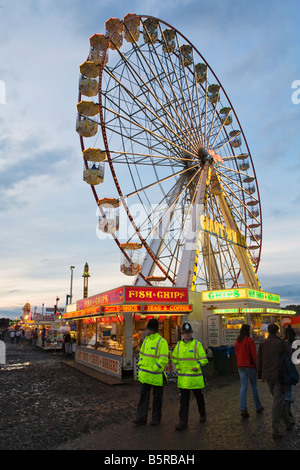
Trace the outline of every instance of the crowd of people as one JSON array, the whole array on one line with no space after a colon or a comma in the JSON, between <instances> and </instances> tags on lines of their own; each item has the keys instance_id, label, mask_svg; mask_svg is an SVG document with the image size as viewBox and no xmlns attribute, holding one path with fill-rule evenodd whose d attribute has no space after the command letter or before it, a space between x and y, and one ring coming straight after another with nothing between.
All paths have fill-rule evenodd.
<instances>
[{"instance_id":1,"label":"crowd of people","mask_svg":"<svg viewBox=\"0 0 300 470\"><path fill-rule=\"evenodd\" d=\"M4 328L0 330L0 340L4 341L5 339L6 331L8 331L9 336L11 344L18 344L21 339L25 337L25 331L21 328L10 328L9 330L5 330ZM72 355L72 340L70 332L66 331L63 336L62 347L62 352L68 356ZM27 338L31 343L34 348L38 346L38 339L39 335L38 328L33 328ZM45 348L45 342L47 338L47 332L44 326L41 331L41 346Z\"/></svg>"},{"instance_id":2,"label":"crowd of people","mask_svg":"<svg viewBox=\"0 0 300 470\"><path fill-rule=\"evenodd\" d=\"M284 341L278 336L279 328L274 322L268 325L268 337L260 343L257 351L254 341L250 336L250 325L243 324L235 343L235 351L240 382L240 412L243 419L249 417L247 406L247 396L248 382L250 382L254 402L257 414L265 411L258 392L257 380L266 382L273 398L272 407L272 438L277 439L284 436L279 427L282 417L288 431L295 423L291 412L292 394L292 386L288 386L282 381L280 366L280 360L284 351L290 357L292 353L292 345L295 338L295 332L290 326L286 329ZM163 384L166 377L164 370L168 362L169 352L167 341L158 333L158 320L151 319L146 326L146 336L141 346L138 365L138 379L141 383L139 400L133 425L137 426L146 424L149 407L151 387L153 391L152 418L149 424L153 426L160 424L162 415L163 393ZM202 369L208 362L204 349L200 341L193 339L193 331L191 325L187 322L182 325L182 340L178 341L171 356L177 370L177 385L180 391L179 416L179 421L174 428L179 431L186 429L188 425L190 395L193 391L197 404L200 423L205 423L206 419L205 403L202 390L205 386L205 381Z\"/></svg>"}]
</instances>

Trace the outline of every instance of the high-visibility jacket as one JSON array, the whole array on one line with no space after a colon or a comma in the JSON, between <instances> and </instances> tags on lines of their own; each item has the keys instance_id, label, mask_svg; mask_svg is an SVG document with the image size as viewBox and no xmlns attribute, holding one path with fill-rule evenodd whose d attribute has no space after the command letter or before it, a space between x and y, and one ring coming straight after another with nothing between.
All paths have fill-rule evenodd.
<instances>
[{"instance_id":1,"label":"high-visibility jacket","mask_svg":"<svg viewBox=\"0 0 300 470\"><path fill-rule=\"evenodd\" d=\"M177 384L178 388L189 389L194 389L205 388L204 379L201 367L208 363L208 359L207 358L201 342L192 339L191 341L185 342L181 340L175 346L172 356L172 360L175 364L177 372ZM193 368L197 368L197 371L192 371Z\"/></svg>"},{"instance_id":2,"label":"high-visibility jacket","mask_svg":"<svg viewBox=\"0 0 300 470\"><path fill-rule=\"evenodd\" d=\"M139 370L138 375L138 381L152 385L163 386L163 371L168 362L169 350L167 341L157 332L146 337L141 346L138 365Z\"/></svg>"}]
</instances>

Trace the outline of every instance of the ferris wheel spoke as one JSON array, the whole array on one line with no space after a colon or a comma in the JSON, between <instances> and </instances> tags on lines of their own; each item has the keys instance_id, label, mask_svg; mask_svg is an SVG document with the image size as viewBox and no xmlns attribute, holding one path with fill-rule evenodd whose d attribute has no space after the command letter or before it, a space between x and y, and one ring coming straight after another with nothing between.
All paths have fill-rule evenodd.
<instances>
[{"instance_id":1,"label":"ferris wheel spoke","mask_svg":"<svg viewBox=\"0 0 300 470\"><path fill-rule=\"evenodd\" d=\"M183 116L188 117L190 124L195 124L197 129L197 120L194 116L194 121L189 109L188 103L192 108L194 112L194 104L191 98L190 93L190 89L184 67L176 67L172 58L172 53L169 56L168 66L170 63L171 68L166 75L168 77L172 74L174 74L175 82L171 82L172 93L178 96L178 93L175 93L174 85L177 84L182 100L181 100L185 109L184 111L182 108L181 102L179 102L180 108L182 112ZM176 70L182 71L183 68L184 75L186 82L186 90L184 90L177 72ZM195 126L194 128L193 126L192 131L194 138L198 145L200 144L199 135L199 131L196 132ZM185 91L188 90L189 100L185 99ZM176 57L179 63L181 61L180 57L180 53ZM178 49L179 47L178 38L177 40Z\"/></svg>"},{"instance_id":2,"label":"ferris wheel spoke","mask_svg":"<svg viewBox=\"0 0 300 470\"><path fill-rule=\"evenodd\" d=\"M211 145L211 148L214 148L214 146L222 130L225 129L225 124L226 120L231 112L231 108L230 111L226 116L226 119L224 119L223 123L222 123L216 136L215 137L215 138Z\"/></svg>"},{"instance_id":3,"label":"ferris wheel spoke","mask_svg":"<svg viewBox=\"0 0 300 470\"><path fill-rule=\"evenodd\" d=\"M157 142L162 143L170 145L172 147L176 147L176 149L186 153L186 149L175 143L166 138L162 135L157 134L150 129L144 126L135 120L133 120L129 113L126 117L125 113L126 114L125 110L122 110L124 114L123 115L116 111L110 108L105 107L105 109L113 114L114 116L133 124L138 128L152 136ZM196 157L195 153L193 156Z\"/></svg>"},{"instance_id":4,"label":"ferris wheel spoke","mask_svg":"<svg viewBox=\"0 0 300 470\"><path fill-rule=\"evenodd\" d=\"M178 109L180 110L182 117L179 124L184 126L185 131L190 135L190 129L186 127L186 114L190 112L185 105L186 110L183 109L182 105L182 101L186 105L186 101L187 100L183 100L179 100L179 96L175 89L176 82L181 92L181 96L184 96L183 91L181 88L176 71L176 67L172 59L172 55L170 54L167 55L167 59L165 59L165 67L162 61L160 54L158 54L156 49L152 48L150 52L151 56L155 53L158 62L160 66L160 70L162 70L165 78L170 88L170 97L167 97L169 103L171 104L173 112L179 117L177 110ZM157 68L154 76L158 76L159 71ZM172 81L170 77L174 75L175 77L175 81ZM164 87L162 87L165 96L167 96ZM156 68L156 62L154 59L153 63ZM150 68L151 73L153 72L151 65ZM190 122L192 122L191 115L190 117ZM170 71L170 65L172 66ZM159 83L160 87L162 85ZM194 136L195 139L195 133Z\"/></svg>"},{"instance_id":5,"label":"ferris wheel spoke","mask_svg":"<svg viewBox=\"0 0 300 470\"><path fill-rule=\"evenodd\" d=\"M236 181L233 179L228 175L226 175L221 171L222 165L219 165L217 169L217 166L215 169L219 176L225 184L229 187L225 181L227 180L228 181L234 185L242 194L252 197L250 198L258 203L258 199L253 196L247 189L247 188L241 186L240 181L240 177L243 176L247 177L248 175L244 173L243 173L236 171L238 170L230 169L231 172L237 174L235 175L239 176L239 181Z\"/></svg>"},{"instance_id":6,"label":"ferris wheel spoke","mask_svg":"<svg viewBox=\"0 0 300 470\"><path fill-rule=\"evenodd\" d=\"M160 122L162 128L169 131L171 135L175 135L177 139L178 139L186 145L186 140L182 139L180 135L164 121L161 118L158 114L151 109L147 104L143 102L119 80L117 78L111 71L106 72L116 81L126 94L134 101L138 108L135 114L140 113L146 117L148 121L152 121L154 118ZM127 115L133 116L133 114L129 109ZM123 109L124 112L123 107L119 106L119 109ZM113 103L112 99L110 103ZM180 130L179 126L177 130ZM167 112L164 113L167 115ZM159 127L156 128L159 129Z\"/></svg>"},{"instance_id":7,"label":"ferris wheel spoke","mask_svg":"<svg viewBox=\"0 0 300 470\"><path fill-rule=\"evenodd\" d=\"M225 122L229 115L229 112L228 114L219 127L219 129L216 134L212 143L211 145L210 141L212 134L213 124L215 117L217 103L216 104L214 114L214 116L210 131L210 133L208 143L208 147L210 148L214 148L215 143L220 135L221 131L224 130L225 130ZM218 98L219 99L220 94L220 90L219 88L218 94ZM231 110L230 111L231 113Z\"/></svg>"},{"instance_id":8,"label":"ferris wheel spoke","mask_svg":"<svg viewBox=\"0 0 300 470\"><path fill-rule=\"evenodd\" d=\"M147 154L134 152L127 152L115 151L111 150L110 153L114 153L118 155L117 156L112 158L112 161L114 161L118 163L126 163L125 161L123 162L119 160L118 161L118 156L124 157L123 156L142 157L141 158L141 160L134 160L130 163L134 164L136 163L138 164L142 162L143 161L147 161L148 158L157 159L158 161L161 160L173 160L178 163L183 162L198 162L198 159L187 158L185 157L180 157L164 155L160 155L148 153ZM159 165L159 162L155 161L155 165ZM147 164L151 165L154 163L149 163Z\"/></svg>"},{"instance_id":9,"label":"ferris wheel spoke","mask_svg":"<svg viewBox=\"0 0 300 470\"><path fill-rule=\"evenodd\" d=\"M152 236L156 231L161 223L162 223L163 219L170 217L170 213L175 210L179 200L181 200L186 191L187 191L194 180L201 172L201 169L199 168L184 186L184 182L177 181L169 191L164 201L160 202L164 204L164 210L162 214L157 222L149 233L147 238ZM172 201L168 206L166 210L165 206L165 202L166 200L168 204L168 198ZM175 199L174 196L174 189L175 191ZM157 211L160 208L156 208Z\"/></svg>"},{"instance_id":10,"label":"ferris wheel spoke","mask_svg":"<svg viewBox=\"0 0 300 470\"><path fill-rule=\"evenodd\" d=\"M150 97L156 102L159 107L163 106L162 105L161 101L158 99L156 89L150 89L149 84L153 87L154 79L156 84L157 83L167 101L168 105L171 105L173 113L178 117L180 122L177 124L172 114L168 112L165 105L161 108L164 110L164 114L174 126L180 130L183 127L186 131L186 136L190 135L187 128L186 129L185 121L179 117L179 114L177 113L176 106L172 104L163 87L159 79L158 79L160 71L154 71L141 50L141 54L137 55L137 59L143 69L143 71L148 79L147 84L145 81L130 64L127 59L118 48L119 54L124 60L127 67L129 71L138 86L141 82L146 91L143 94L144 97L149 100L149 107L151 104ZM150 80L149 73L146 69L142 60L142 58L149 69L152 78Z\"/></svg>"},{"instance_id":11,"label":"ferris wheel spoke","mask_svg":"<svg viewBox=\"0 0 300 470\"><path fill-rule=\"evenodd\" d=\"M239 207L249 212L250 215L251 211L248 207L247 207L243 201L239 199L229 186L224 181L222 182L228 189L228 191L226 191L226 196L228 199L232 207L234 208L235 212L235 222L236 224L238 219L245 227L245 219L242 215L240 211ZM231 194L237 199L241 206L237 207L237 206L231 197Z\"/></svg>"},{"instance_id":12,"label":"ferris wheel spoke","mask_svg":"<svg viewBox=\"0 0 300 470\"><path fill-rule=\"evenodd\" d=\"M186 168L176 173L170 175L160 180L156 181L153 183L143 187L138 190L128 194L124 197L128 197L128 198L140 192L144 191L170 179L185 173L188 171L189 171L194 168L199 167L199 165L198 163L192 167Z\"/></svg>"}]
</instances>

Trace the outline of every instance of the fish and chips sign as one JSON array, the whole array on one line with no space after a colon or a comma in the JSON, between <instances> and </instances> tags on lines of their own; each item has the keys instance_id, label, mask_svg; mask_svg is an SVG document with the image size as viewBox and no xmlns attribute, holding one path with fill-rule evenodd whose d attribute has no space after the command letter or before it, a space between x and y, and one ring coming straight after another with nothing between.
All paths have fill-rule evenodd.
<instances>
[{"instance_id":1,"label":"fish and chips sign","mask_svg":"<svg viewBox=\"0 0 300 470\"><path fill-rule=\"evenodd\" d=\"M146 312L165 312L182 313L192 311L192 306L188 305L188 289L185 288L132 286L123 286L116 289L109 291L87 298L77 301L76 306L76 310L63 314L63 318L79 318L88 315L107 314L117 312L139 312L143 310Z\"/></svg>"}]
</instances>

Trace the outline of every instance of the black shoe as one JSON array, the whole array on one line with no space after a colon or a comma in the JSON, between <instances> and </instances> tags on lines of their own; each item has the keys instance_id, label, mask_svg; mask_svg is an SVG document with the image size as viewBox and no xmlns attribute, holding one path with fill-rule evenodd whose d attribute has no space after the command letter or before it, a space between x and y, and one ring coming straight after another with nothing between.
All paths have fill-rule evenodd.
<instances>
[{"instance_id":1,"label":"black shoe","mask_svg":"<svg viewBox=\"0 0 300 470\"><path fill-rule=\"evenodd\" d=\"M156 419L152 419L150 423L151 426L159 425L160 424L160 420Z\"/></svg>"},{"instance_id":2,"label":"black shoe","mask_svg":"<svg viewBox=\"0 0 300 470\"><path fill-rule=\"evenodd\" d=\"M248 418L250 416L247 410L241 410L241 414L242 418Z\"/></svg>"},{"instance_id":3,"label":"black shoe","mask_svg":"<svg viewBox=\"0 0 300 470\"><path fill-rule=\"evenodd\" d=\"M279 439L284 437L284 434L282 433L273 433L272 435L273 439Z\"/></svg>"},{"instance_id":4,"label":"black shoe","mask_svg":"<svg viewBox=\"0 0 300 470\"><path fill-rule=\"evenodd\" d=\"M261 408L256 410L257 415L258 414L261 413L264 409L264 407Z\"/></svg>"},{"instance_id":5,"label":"black shoe","mask_svg":"<svg viewBox=\"0 0 300 470\"><path fill-rule=\"evenodd\" d=\"M137 425L135 426L142 425L146 425L146 420L136 419L135 418L132 422L132 424Z\"/></svg>"},{"instance_id":6,"label":"black shoe","mask_svg":"<svg viewBox=\"0 0 300 470\"><path fill-rule=\"evenodd\" d=\"M182 422L179 422L175 427L176 430L182 430L187 428L188 426L188 425Z\"/></svg>"},{"instance_id":7,"label":"black shoe","mask_svg":"<svg viewBox=\"0 0 300 470\"><path fill-rule=\"evenodd\" d=\"M206 421L206 415L202 415L204 416L200 416L200 423L205 423Z\"/></svg>"}]
</instances>

